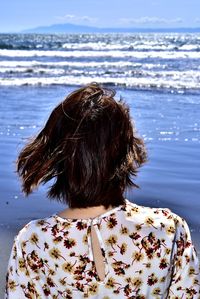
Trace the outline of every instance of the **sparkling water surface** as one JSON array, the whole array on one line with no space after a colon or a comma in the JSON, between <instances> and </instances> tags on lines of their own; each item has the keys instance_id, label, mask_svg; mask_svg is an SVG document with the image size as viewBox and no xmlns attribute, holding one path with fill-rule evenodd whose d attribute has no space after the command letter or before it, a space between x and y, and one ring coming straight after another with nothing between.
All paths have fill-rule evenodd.
<instances>
[{"instance_id":1,"label":"sparkling water surface","mask_svg":"<svg viewBox=\"0 0 200 299\"><path fill-rule=\"evenodd\" d=\"M143 34L71 34L66 35L10 34L6 34L0 35L0 85L12 86L35 85L75 85L84 84L93 81L109 84L123 86L140 89L163 89L179 91L191 90L195 91L200 88L200 69L199 65L200 53L200 34L173 33L163 34L159 33Z\"/></svg>"}]
</instances>

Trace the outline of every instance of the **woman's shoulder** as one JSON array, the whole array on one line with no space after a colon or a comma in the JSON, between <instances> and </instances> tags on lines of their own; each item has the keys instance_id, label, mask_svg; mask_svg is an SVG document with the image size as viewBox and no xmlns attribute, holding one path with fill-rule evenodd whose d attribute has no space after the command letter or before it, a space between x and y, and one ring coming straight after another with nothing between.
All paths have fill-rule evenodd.
<instances>
[{"instance_id":1,"label":"woman's shoulder","mask_svg":"<svg viewBox=\"0 0 200 299\"><path fill-rule=\"evenodd\" d=\"M129 200L126 200L126 218L129 220L133 219L133 221L138 221L147 225L151 225L153 227L159 227L167 229L167 231L175 233L178 231L181 233L189 233L189 230L188 225L185 219L168 208L156 207L151 207L145 206L130 202Z\"/></svg>"},{"instance_id":2,"label":"woman's shoulder","mask_svg":"<svg viewBox=\"0 0 200 299\"><path fill-rule=\"evenodd\" d=\"M48 231L52 231L52 230L57 224L54 215L52 215L44 218L36 219L32 220L23 226L19 231L16 236L16 239L21 240L23 239L24 240L29 238L29 240L32 235L40 235L47 234Z\"/></svg>"}]
</instances>

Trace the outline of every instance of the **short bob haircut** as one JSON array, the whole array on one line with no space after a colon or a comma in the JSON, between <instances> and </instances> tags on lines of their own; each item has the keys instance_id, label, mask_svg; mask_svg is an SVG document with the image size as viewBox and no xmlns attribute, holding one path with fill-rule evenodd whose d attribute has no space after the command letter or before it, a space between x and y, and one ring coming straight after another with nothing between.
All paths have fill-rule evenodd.
<instances>
[{"instance_id":1,"label":"short bob haircut","mask_svg":"<svg viewBox=\"0 0 200 299\"><path fill-rule=\"evenodd\" d=\"M28 196L40 183L44 184L53 179L53 183L49 189L48 196L62 202L67 204L71 208L83 208L102 205L107 209L110 205L113 207L126 203L123 194L126 187L138 187L133 181L133 176L136 176L137 170L146 160L146 152L143 140L136 135L135 129L129 114L129 108L122 100L116 101L114 98L115 92L96 83L92 83L70 93L52 112L44 127L37 136L24 147L19 155L17 162L17 171L22 180L22 191Z\"/></svg>"}]
</instances>

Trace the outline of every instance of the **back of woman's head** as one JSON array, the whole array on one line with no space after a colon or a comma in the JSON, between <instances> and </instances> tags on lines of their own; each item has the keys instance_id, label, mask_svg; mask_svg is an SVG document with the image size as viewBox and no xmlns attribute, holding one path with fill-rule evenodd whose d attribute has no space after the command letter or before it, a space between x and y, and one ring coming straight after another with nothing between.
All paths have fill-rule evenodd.
<instances>
[{"instance_id":1,"label":"back of woman's head","mask_svg":"<svg viewBox=\"0 0 200 299\"><path fill-rule=\"evenodd\" d=\"M41 183L46 183L52 179L54 180L48 192L48 196L59 200L63 202L68 203L69 207L85 207L103 205L107 208L110 205L115 206L124 203L123 194L124 189L129 186L138 186L131 181L137 172L137 168L146 161L146 153L143 141L139 137L135 136L135 130L131 121L128 107L123 103L114 99L115 91L104 88L96 83L92 83L73 92L53 110L45 126L34 140L31 141L21 152L18 158L17 165L17 170L22 179L23 191L28 195L36 187Z\"/></svg>"}]
</instances>

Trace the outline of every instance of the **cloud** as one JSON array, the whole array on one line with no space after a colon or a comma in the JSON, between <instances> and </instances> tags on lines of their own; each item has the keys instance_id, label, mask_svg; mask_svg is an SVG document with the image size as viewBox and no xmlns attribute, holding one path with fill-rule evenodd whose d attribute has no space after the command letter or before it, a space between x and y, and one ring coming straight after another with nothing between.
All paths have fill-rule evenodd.
<instances>
[{"instance_id":1,"label":"cloud","mask_svg":"<svg viewBox=\"0 0 200 299\"><path fill-rule=\"evenodd\" d=\"M122 18L119 20L121 24L128 25L133 24L137 24L141 25L146 24L173 24L182 23L183 21L183 19L179 18L169 19L156 17L152 17L144 16L146 17L134 18Z\"/></svg>"},{"instance_id":2,"label":"cloud","mask_svg":"<svg viewBox=\"0 0 200 299\"><path fill-rule=\"evenodd\" d=\"M196 23L200 23L200 18L195 18L194 22Z\"/></svg>"},{"instance_id":3,"label":"cloud","mask_svg":"<svg viewBox=\"0 0 200 299\"><path fill-rule=\"evenodd\" d=\"M78 16L71 14L67 14L63 16L56 16L55 18L58 20L68 22L74 23L78 23L79 24L84 22L85 23L95 23L97 20L97 18L93 18L88 16Z\"/></svg>"}]
</instances>

